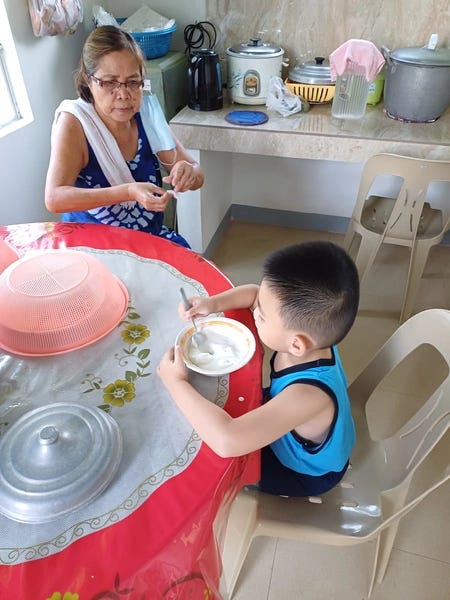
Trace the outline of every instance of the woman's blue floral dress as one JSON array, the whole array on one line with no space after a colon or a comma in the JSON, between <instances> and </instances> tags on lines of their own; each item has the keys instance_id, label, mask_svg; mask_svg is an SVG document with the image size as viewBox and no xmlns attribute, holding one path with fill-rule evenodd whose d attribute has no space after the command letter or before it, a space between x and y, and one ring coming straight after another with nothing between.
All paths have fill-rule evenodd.
<instances>
[{"instance_id":1,"label":"woman's blue floral dress","mask_svg":"<svg viewBox=\"0 0 450 600\"><path fill-rule=\"evenodd\" d=\"M105 206L83 211L63 213L61 221L70 222L83 222L107 224L147 232L168 239L185 247L190 248L186 240L180 235L163 224L164 212L146 211L136 200L115 205ZM162 178L157 157L152 151L143 127L140 115L137 112L136 117L138 128L138 148L137 153L131 161L126 162L135 180L141 182L150 182L158 186L162 186ZM75 183L76 188L100 188L111 187L106 178L91 147L88 142L89 158L87 166L81 170Z\"/></svg>"}]
</instances>

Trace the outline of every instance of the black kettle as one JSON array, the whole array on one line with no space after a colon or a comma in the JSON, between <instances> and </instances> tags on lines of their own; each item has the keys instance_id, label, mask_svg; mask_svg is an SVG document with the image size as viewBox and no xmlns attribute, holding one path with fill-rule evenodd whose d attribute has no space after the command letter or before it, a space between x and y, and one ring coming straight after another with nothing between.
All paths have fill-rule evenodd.
<instances>
[{"instance_id":1,"label":"black kettle","mask_svg":"<svg viewBox=\"0 0 450 600\"><path fill-rule=\"evenodd\" d=\"M210 49L203 48L191 53L188 60L188 106L192 109L200 111L207 111L216 110L222 108L223 104L222 78L220 61L217 53Z\"/></svg>"}]
</instances>

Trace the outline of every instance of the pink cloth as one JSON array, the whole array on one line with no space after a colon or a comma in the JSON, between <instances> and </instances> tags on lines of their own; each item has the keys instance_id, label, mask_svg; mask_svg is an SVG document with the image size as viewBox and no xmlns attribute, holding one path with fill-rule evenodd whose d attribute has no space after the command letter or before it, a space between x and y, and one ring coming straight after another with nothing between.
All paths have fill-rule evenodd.
<instances>
[{"instance_id":1,"label":"pink cloth","mask_svg":"<svg viewBox=\"0 0 450 600\"><path fill-rule=\"evenodd\" d=\"M331 53L329 58L330 66L330 72L332 81L336 80L337 76L342 75L346 70L350 70L354 64L359 66L359 70L362 68L367 81L373 81L384 65L385 61L383 56L373 43L367 40L354 39L350 39Z\"/></svg>"}]
</instances>

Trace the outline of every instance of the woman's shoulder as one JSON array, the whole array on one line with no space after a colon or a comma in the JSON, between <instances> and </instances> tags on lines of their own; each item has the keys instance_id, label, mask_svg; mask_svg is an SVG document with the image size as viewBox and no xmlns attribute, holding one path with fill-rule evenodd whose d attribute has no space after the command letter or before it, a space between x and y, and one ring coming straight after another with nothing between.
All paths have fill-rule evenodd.
<instances>
[{"instance_id":1,"label":"woman's shoulder","mask_svg":"<svg viewBox=\"0 0 450 600\"><path fill-rule=\"evenodd\" d=\"M53 124L51 138L53 151L67 155L67 149L70 148L70 155L73 156L79 154L82 156L82 163L86 164L88 157L88 148L87 139L81 121L72 113L64 110L59 113Z\"/></svg>"},{"instance_id":2,"label":"woman's shoulder","mask_svg":"<svg viewBox=\"0 0 450 600\"><path fill-rule=\"evenodd\" d=\"M66 112L62 112L59 116L58 120L53 129L52 138L54 144L58 139L65 143L70 142L70 146L73 148L79 143L84 146L87 142L83 127L81 123L74 114Z\"/></svg>"}]
</instances>

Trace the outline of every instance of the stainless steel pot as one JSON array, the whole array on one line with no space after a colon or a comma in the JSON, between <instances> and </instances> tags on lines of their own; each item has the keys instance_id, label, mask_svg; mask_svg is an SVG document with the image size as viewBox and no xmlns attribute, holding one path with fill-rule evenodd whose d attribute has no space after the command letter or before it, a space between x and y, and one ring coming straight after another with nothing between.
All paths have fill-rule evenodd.
<instances>
[{"instance_id":1,"label":"stainless steel pot","mask_svg":"<svg viewBox=\"0 0 450 600\"><path fill-rule=\"evenodd\" d=\"M450 49L441 48L431 49L427 47L407 47L391 51L385 47L381 47L386 60L386 76L384 92L384 104L389 117L410 122L434 122L450 105Z\"/></svg>"},{"instance_id":2,"label":"stainless steel pot","mask_svg":"<svg viewBox=\"0 0 450 600\"><path fill-rule=\"evenodd\" d=\"M334 82L332 82L331 77L329 61L322 57L315 57L314 61L305 62L295 66L290 70L288 75L289 79L295 82L314 85L334 85Z\"/></svg>"},{"instance_id":3,"label":"stainless steel pot","mask_svg":"<svg viewBox=\"0 0 450 600\"><path fill-rule=\"evenodd\" d=\"M330 64L324 57L315 57L314 61L307 62L297 65L291 69L285 82L288 88L293 92L311 104L320 104L330 102L333 98L335 90L335 83L331 81Z\"/></svg>"}]
</instances>

